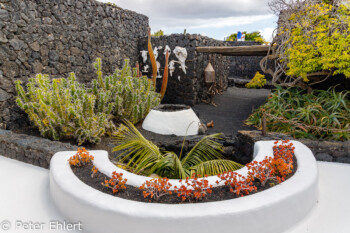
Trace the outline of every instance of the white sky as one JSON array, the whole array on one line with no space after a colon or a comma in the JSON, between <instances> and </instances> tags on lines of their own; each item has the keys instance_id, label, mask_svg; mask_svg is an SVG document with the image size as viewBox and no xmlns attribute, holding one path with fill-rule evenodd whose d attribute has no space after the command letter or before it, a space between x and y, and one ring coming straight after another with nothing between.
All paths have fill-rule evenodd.
<instances>
[{"instance_id":1,"label":"white sky","mask_svg":"<svg viewBox=\"0 0 350 233\"><path fill-rule=\"evenodd\" d=\"M187 33L195 33L205 35L213 38L222 40L229 35L238 31L245 31L249 32L256 31L260 31L266 40L271 41L273 31L276 27L277 17L271 13L267 4L270 0L99 0L103 2L110 2L114 3L120 7L134 11L149 16L150 24L153 33L161 29L167 34L176 33L182 33L186 27Z\"/></svg>"}]
</instances>

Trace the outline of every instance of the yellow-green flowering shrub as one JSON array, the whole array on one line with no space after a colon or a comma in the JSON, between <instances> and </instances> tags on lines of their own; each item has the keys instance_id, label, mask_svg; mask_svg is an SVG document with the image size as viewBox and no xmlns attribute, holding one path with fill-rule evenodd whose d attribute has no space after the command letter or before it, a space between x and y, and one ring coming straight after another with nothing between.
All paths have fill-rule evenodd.
<instances>
[{"instance_id":1,"label":"yellow-green flowering shrub","mask_svg":"<svg viewBox=\"0 0 350 233\"><path fill-rule=\"evenodd\" d=\"M247 89L248 88L259 88L263 87L266 83L266 80L265 75L263 75L258 72L257 72L251 81L245 85Z\"/></svg>"},{"instance_id":2,"label":"yellow-green flowering shrub","mask_svg":"<svg viewBox=\"0 0 350 233\"><path fill-rule=\"evenodd\" d=\"M289 19L291 23L294 27L290 29L284 25L281 26L280 34L288 34L289 38L286 42L287 48L284 55L288 66L287 75L296 78L300 77L305 82L314 81L309 79L308 74L327 70L330 75L342 74L346 77L350 79L350 32L349 28L350 24L350 9L345 5L334 6L324 2L316 4L308 4L303 11L293 13Z\"/></svg>"},{"instance_id":3,"label":"yellow-green flowering shrub","mask_svg":"<svg viewBox=\"0 0 350 233\"><path fill-rule=\"evenodd\" d=\"M272 0L269 4L270 8L279 15L277 32L270 46L269 54L260 62L261 69L272 76L272 84L288 87L296 86L306 89L310 92L313 85L323 82L330 78L343 77L350 78L350 4L342 0L312 0L296 1ZM270 67L271 61L275 63L274 67Z\"/></svg>"}]
</instances>

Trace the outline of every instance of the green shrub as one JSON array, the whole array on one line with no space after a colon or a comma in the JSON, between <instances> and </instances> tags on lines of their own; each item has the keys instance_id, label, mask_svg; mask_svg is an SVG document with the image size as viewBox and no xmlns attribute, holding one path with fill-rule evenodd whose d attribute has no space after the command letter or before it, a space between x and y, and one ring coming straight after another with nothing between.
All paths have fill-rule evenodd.
<instances>
[{"instance_id":1,"label":"green shrub","mask_svg":"<svg viewBox=\"0 0 350 233\"><path fill-rule=\"evenodd\" d=\"M263 75L258 72L257 72L251 81L245 85L247 89L248 88L259 88L263 87L266 83L265 75Z\"/></svg>"},{"instance_id":2,"label":"green shrub","mask_svg":"<svg viewBox=\"0 0 350 233\"><path fill-rule=\"evenodd\" d=\"M145 117L152 108L160 104L160 94L156 92L150 80L145 76L141 77L137 77L137 70L135 69L131 70L129 64L129 60L125 60L124 66L122 70L117 69L112 76L102 77L101 66L101 59L98 58L94 65L96 69L98 78L93 81L93 92L97 97L97 102L96 107L98 112L102 112L106 114L112 114L118 120L125 119L131 121L132 123L136 123L145 118Z\"/></svg>"},{"instance_id":3,"label":"green shrub","mask_svg":"<svg viewBox=\"0 0 350 233\"><path fill-rule=\"evenodd\" d=\"M270 96L266 104L262 106L258 109L247 119L246 124L255 126L261 129L263 113L265 112L266 116L267 127L269 131L287 133L299 138L317 138L335 140L350 140L350 110L349 91L336 92L335 88L331 88L327 91L321 90L314 90L311 94L307 94L302 90L298 88L293 88L285 89L278 87Z\"/></svg>"},{"instance_id":4,"label":"green shrub","mask_svg":"<svg viewBox=\"0 0 350 233\"><path fill-rule=\"evenodd\" d=\"M56 79L50 80L48 75L39 74L34 78L30 78L27 87L27 92L24 91L21 81L16 81L16 88L18 95L16 101L19 107L27 113L31 121L39 130L42 136L55 140L68 139L76 139L80 145L85 142L97 143L106 132L110 132L116 128L111 121L109 115L101 112L96 113L94 109L96 100L96 96L89 93L83 84L79 84L76 80L74 73L71 73L67 79Z\"/></svg>"},{"instance_id":5,"label":"green shrub","mask_svg":"<svg viewBox=\"0 0 350 233\"><path fill-rule=\"evenodd\" d=\"M306 74L321 71L330 71L332 75L343 74L345 77L350 78L350 58L349 54L350 50L349 46L350 36L349 30L350 24L350 9L344 5L340 5L336 7L326 3L320 3L307 5L305 11L292 14L290 21L298 25L290 31L286 28L282 28L292 35L287 42L289 46L284 55L288 58L288 68L287 75L297 77L302 77L305 82L310 82Z\"/></svg>"},{"instance_id":6,"label":"green shrub","mask_svg":"<svg viewBox=\"0 0 350 233\"><path fill-rule=\"evenodd\" d=\"M337 0L324 0L294 1L274 0L271 4L272 9L278 9L279 20L277 34L275 35L270 49L273 53L268 56L260 63L263 71L273 76L272 83L287 87L297 86L306 89L311 89L311 87L325 81L330 78L337 82L338 77L343 77L350 78L350 49L349 45L350 41L350 8L349 1ZM274 70L268 67L268 59L276 63Z\"/></svg>"},{"instance_id":7,"label":"green shrub","mask_svg":"<svg viewBox=\"0 0 350 233\"><path fill-rule=\"evenodd\" d=\"M162 30L160 30L152 34L152 37L159 37L164 35L164 31Z\"/></svg>"},{"instance_id":8,"label":"green shrub","mask_svg":"<svg viewBox=\"0 0 350 233\"><path fill-rule=\"evenodd\" d=\"M258 39L260 41L264 41L262 36L260 32L256 31L249 33L248 34L245 30L244 32L241 33L245 33L246 37L245 35L245 40L248 41L256 41ZM237 39L237 33L234 33L230 35L226 40L227 41L236 41Z\"/></svg>"}]
</instances>

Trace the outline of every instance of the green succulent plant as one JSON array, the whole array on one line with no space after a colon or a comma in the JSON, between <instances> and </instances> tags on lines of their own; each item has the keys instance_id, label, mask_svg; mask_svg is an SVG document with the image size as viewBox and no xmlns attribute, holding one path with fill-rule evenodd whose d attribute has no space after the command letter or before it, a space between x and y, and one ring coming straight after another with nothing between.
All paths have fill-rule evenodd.
<instances>
[{"instance_id":1,"label":"green succulent plant","mask_svg":"<svg viewBox=\"0 0 350 233\"><path fill-rule=\"evenodd\" d=\"M122 70L117 69L112 76L103 77L102 70L101 59L97 58L95 65L97 77L92 83L92 88L88 88L76 81L75 73L71 73L68 78L55 79L51 80L48 75L37 74L35 78L30 78L25 91L20 80L16 81L16 90L18 95L16 101L18 106L27 113L31 121L39 130L42 136L55 140L70 139L75 139L79 145L87 142L92 143L98 143L105 134L110 135L116 128L113 122L117 121L128 120L135 123L143 119L149 111L160 103L160 94L155 91L151 81L146 77L138 77L137 73L137 69L131 69L127 58Z\"/></svg>"},{"instance_id":2,"label":"green succulent plant","mask_svg":"<svg viewBox=\"0 0 350 233\"><path fill-rule=\"evenodd\" d=\"M16 99L17 105L27 113L31 121L39 130L42 136L55 140L68 139L76 139L79 144L86 142L97 143L104 134L115 130L115 127L111 120L109 115L102 112L95 112L94 108L96 100L96 96L88 92L84 85L77 82L73 72L67 79L56 79L50 80L48 75L37 74L35 78L30 78L27 87L27 92L24 91L21 80L16 81L16 88L18 95Z\"/></svg>"},{"instance_id":3,"label":"green succulent plant","mask_svg":"<svg viewBox=\"0 0 350 233\"><path fill-rule=\"evenodd\" d=\"M327 90L314 90L308 95L304 90L297 88L292 88L284 89L278 85L275 90L271 95L266 103L258 109L246 120L246 124L255 126L261 129L263 114L266 115L268 130L290 134L298 138L317 138L335 140L350 140L350 91L337 92L334 87Z\"/></svg>"},{"instance_id":4,"label":"green succulent plant","mask_svg":"<svg viewBox=\"0 0 350 233\"><path fill-rule=\"evenodd\" d=\"M127 166L137 174L150 175L154 173L160 176L175 179L183 179L190 176L194 173L201 176L208 175L216 175L228 171L233 171L242 167L242 165L233 161L225 159L222 154L222 145L216 140L220 140L222 134L215 134L206 136L202 139L184 156L181 151L179 156L173 152L163 151L150 141L144 138L131 122L126 121L125 124L120 127L115 135L118 145L112 150L115 152L120 152L119 157L123 163L127 161Z\"/></svg>"},{"instance_id":5,"label":"green succulent plant","mask_svg":"<svg viewBox=\"0 0 350 233\"><path fill-rule=\"evenodd\" d=\"M150 80L146 76L138 77L136 67L132 70L129 64L129 59L125 60L124 66L121 70L117 69L115 71L111 76L102 77L101 59L98 58L94 64L97 75L97 79L93 80L92 86L93 94L97 96L96 106L98 112L102 112L107 114L111 114L118 120L126 119L134 123L136 123L145 118L145 117L152 108L160 104L160 94L156 92Z\"/></svg>"}]
</instances>

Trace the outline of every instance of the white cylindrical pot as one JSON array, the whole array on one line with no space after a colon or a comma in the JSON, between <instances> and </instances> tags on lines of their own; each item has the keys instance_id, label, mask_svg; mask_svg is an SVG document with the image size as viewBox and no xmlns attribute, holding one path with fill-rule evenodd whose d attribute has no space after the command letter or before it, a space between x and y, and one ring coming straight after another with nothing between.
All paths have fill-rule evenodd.
<instances>
[{"instance_id":1,"label":"white cylindrical pot","mask_svg":"<svg viewBox=\"0 0 350 233\"><path fill-rule=\"evenodd\" d=\"M200 120L194 112L189 106L183 105L159 105L159 106L151 110L145 119L142 125L143 129L159 134L164 135L188 136L193 135L198 135L198 132L200 124Z\"/></svg>"}]
</instances>

